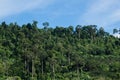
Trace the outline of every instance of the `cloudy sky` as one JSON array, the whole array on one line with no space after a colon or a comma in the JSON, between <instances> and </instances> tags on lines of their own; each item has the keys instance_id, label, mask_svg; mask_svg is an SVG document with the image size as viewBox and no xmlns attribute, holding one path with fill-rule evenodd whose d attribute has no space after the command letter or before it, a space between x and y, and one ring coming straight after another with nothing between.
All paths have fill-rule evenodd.
<instances>
[{"instance_id":1,"label":"cloudy sky","mask_svg":"<svg viewBox=\"0 0 120 80\"><path fill-rule=\"evenodd\" d=\"M80 25L89 25L93 24L94 25L98 25L98 27L102 27L101 26L105 28L105 30L112 33L112 29L115 28L120 28L120 4L119 6L120 0L0 0L0 22L5 21L9 24L11 22L16 22L20 25L30 22L31 22L34 20L38 21L39 22L38 26L41 27L42 27L42 23L47 21L48 22L49 22L51 27L59 26L63 26L67 27L67 26L71 25L75 26L79 24Z\"/></svg>"}]
</instances>

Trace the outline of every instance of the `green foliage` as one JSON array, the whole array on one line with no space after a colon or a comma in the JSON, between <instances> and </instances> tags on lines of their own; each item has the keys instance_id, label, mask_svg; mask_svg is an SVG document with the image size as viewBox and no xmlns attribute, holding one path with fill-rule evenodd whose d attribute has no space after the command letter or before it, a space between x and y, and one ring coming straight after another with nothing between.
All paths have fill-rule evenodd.
<instances>
[{"instance_id":1,"label":"green foliage","mask_svg":"<svg viewBox=\"0 0 120 80\"><path fill-rule=\"evenodd\" d=\"M17 25L17 23L10 23L9 25L4 22L1 23L0 28L0 80L119 80L120 78L120 39L114 37L105 31L103 27L99 28L98 30L96 25L91 25L83 26L77 25L75 30L73 26L65 27L61 27L57 26L56 28L48 28L49 24L48 22L44 22L43 24L44 28L42 29L38 28L37 25L37 21L33 21L32 25L31 23L25 24L21 26ZM114 33L116 33L116 30L114 30Z\"/></svg>"},{"instance_id":2,"label":"green foliage","mask_svg":"<svg viewBox=\"0 0 120 80\"><path fill-rule=\"evenodd\" d=\"M5 80L21 80L21 78L17 76L13 76L15 77L9 77Z\"/></svg>"}]
</instances>

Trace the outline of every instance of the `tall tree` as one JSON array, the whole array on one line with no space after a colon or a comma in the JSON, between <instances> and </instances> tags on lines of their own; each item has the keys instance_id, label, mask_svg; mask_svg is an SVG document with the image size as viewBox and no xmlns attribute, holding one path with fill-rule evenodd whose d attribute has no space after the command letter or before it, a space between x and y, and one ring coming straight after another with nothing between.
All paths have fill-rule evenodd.
<instances>
[{"instance_id":1,"label":"tall tree","mask_svg":"<svg viewBox=\"0 0 120 80\"><path fill-rule=\"evenodd\" d=\"M44 29L47 29L49 25L49 23L47 22L45 22L43 23Z\"/></svg>"}]
</instances>

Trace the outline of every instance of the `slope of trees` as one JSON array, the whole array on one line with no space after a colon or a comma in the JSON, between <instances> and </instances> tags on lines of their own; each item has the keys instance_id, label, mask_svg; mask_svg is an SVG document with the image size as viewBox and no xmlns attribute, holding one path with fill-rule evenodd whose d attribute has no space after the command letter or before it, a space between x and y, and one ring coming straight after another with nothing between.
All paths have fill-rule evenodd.
<instances>
[{"instance_id":1,"label":"slope of trees","mask_svg":"<svg viewBox=\"0 0 120 80\"><path fill-rule=\"evenodd\" d=\"M49 23L47 22L43 23L44 28L40 30L37 26L37 21L33 21L33 23L31 23L25 24L21 26L17 25L17 23L10 23L9 25L4 22L3 21L0 25L0 80L120 80L120 39L115 37L104 31L105 30L101 26L98 30L96 25L91 25L83 26L77 25L75 30L73 26L66 27L62 27L58 26L55 28L49 28Z\"/></svg>"}]
</instances>

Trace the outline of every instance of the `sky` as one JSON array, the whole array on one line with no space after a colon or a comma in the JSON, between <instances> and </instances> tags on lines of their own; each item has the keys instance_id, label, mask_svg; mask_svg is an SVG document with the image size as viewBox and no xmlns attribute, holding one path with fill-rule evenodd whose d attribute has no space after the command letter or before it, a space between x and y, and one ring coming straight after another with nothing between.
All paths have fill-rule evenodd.
<instances>
[{"instance_id":1,"label":"sky","mask_svg":"<svg viewBox=\"0 0 120 80\"><path fill-rule=\"evenodd\" d=\"M104 27L104 29L108 32L112 33L114 27L115 28L120 28L120 4L119 6L120 0L0 0L0 23L4 21L9 24L11 22L18 22L16 23L20 25L25 24L29 23L28 22L32 23L33 19L34 20L38 21L38 27L40 28L44 27L42 25L43 22L49 22L50 26L50 27L54 27L59 26L67 27L71 25L75 27L77 25L97 25L99 29L99 27Z\"/></svg>"}]
</instances>

